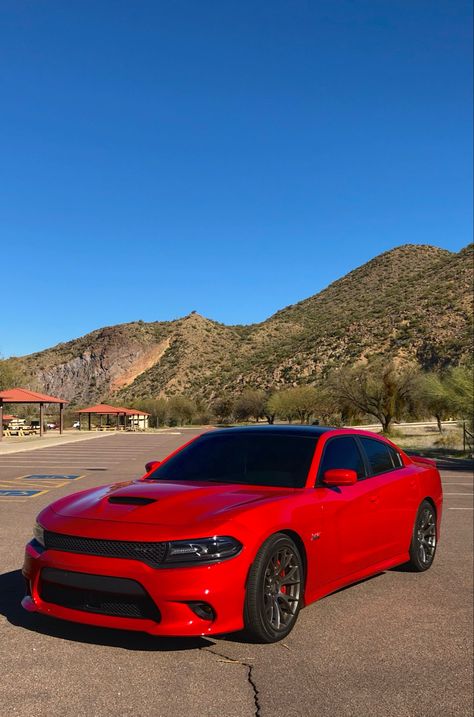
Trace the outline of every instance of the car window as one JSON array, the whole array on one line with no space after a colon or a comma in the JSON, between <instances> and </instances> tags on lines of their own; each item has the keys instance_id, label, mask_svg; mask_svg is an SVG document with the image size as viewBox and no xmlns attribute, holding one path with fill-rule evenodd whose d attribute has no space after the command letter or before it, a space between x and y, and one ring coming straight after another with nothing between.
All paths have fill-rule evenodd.
<instances>
[{"instance_id":1,"label":"car window","mask_svg":"<svg viewBox=\"0 0 474 717\"><path fill-rule=\"evenodd\" d=\"M372 475L374 475L393 470L395 466L391 456L390 447L381 441L369 438L361 437L360 440L368 460Z\"/></svg>"},{"instance_id":2,"label":"car window","mask_svg":"<svg viewBox=\"0 0 474 717\"><path fill-rule=\"evenodd\" d=\"M356 471L358 479L362 479L366 476L363 459L356 442L352 437L339 437L330 440L326 445L323 455L319 475L319 480L323 480L323 475L326 470L335 469L350 469Z\"/></svg>"},{"instance_id":3,"label":"car window","mask_svg":"<svg viewBox=\"0 0 474 717\"><path fill-rule=\"evenodd\" d=\"M403 463L402 459L400 455L395 449L388 445L388 449L391 456L394 468L396 468L403 467Z\"/></svg>"},{"instance_id":4,"label":"car window","mask_svg":"<svg viewBox=\"0 0 474 717\"><path fill-rule=\"evenodd\" d=\"M161 480L211 482L298 488L304 487L317 442L317 437L292 436L281 434L270 434L257 430L254 432L205 434L184 448L160 466L148 476L148 480Z\"/></svg>"}]
</instances>

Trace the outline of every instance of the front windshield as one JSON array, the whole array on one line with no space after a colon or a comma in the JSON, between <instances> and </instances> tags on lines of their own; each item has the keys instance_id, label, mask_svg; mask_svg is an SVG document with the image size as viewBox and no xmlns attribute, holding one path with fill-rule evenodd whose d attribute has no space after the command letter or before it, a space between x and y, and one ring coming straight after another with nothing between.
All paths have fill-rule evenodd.
<instances>
[{"instance_id":1,"label":"front windshield","mask_svg":"<svg viewBox=\"0 0 474 717\"><path fill-rule=\"evenodd\" d=\"M246 432L207 434L200 437L155 470L147 479L182 481L212 482L297 488L304 487L317 441L316 436L287 435L280 433L267 433L258 430Z\"/></svg>"}]
</instances>

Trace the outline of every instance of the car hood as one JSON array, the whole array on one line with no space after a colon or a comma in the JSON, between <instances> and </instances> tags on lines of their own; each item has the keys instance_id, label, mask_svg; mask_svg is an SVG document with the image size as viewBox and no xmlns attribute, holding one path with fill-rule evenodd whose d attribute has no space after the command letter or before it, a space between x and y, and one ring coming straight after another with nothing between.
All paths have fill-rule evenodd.
<instances>
[{"instance_id":1,"label":"car hood","mask_svg":"<svg viewBox=\"0 0 474 717\"><path fill-rule=\"evenodd\" d=\"M225 514L259 502L278 499L295 493L295 489L254 486L230 485L210 483L181 482L135 481L97 488L64 498L50 506L55 513L67 518L149 524L180 527L215 518L226 519Z\"/></svg>"}]
</instances>

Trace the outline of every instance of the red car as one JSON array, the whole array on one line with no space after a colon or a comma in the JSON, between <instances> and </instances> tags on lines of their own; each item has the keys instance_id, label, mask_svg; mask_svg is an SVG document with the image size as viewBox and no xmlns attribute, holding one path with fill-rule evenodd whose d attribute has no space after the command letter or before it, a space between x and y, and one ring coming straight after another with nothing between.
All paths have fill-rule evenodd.
<instances>
[{"instance_id":1,"label":"red car","mask_svg":"<svg viewBox=\"0 0 474 717\"><path fill-rule=\"evenodd\" d=\"M425 458L410 458L386 439L359 430L295 426L270 426L218 430L200 435L160 463L147 464L147 473L139 480L91 489L58 500L39 514L32 541L27 545L23 573L27 582L27 594L21 603L26 609L81 623L142 631L161 636L190 636L220 634L245 629L255 641L273 642L284 638L292 629L301 608L347 584L406 562L416 572L430 568L436 551L442 508L442 486L435 463Z\"/></svg>"}]
</instances>

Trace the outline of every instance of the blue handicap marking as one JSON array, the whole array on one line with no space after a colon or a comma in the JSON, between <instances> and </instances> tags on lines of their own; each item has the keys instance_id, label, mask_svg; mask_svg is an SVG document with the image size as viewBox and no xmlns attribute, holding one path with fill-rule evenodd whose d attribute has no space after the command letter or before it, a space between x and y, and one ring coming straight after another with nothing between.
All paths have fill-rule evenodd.
<instances>
[{"instance_id":1,"label":"blue handicap marking","mask_svg":"<svg viewBox=\"0 0 474 717\"><path fill-rule=\"evenodd\" d=\"M44 479L71 480L75 480L81 477L79 474L30 474L32 475L23 476L21 480L39 480Z\"/></svg>"},{"instance_id":2,"label":"blue handicap marking","mask_svg":"<svg viewBox=\"0 0 474 717\"><path fill-rule=\"evenodd\" d=\"M36 490L28 490L0 489L0 497L30 497L42 493L42 491Z\"/></svg>"}]
</instances>

